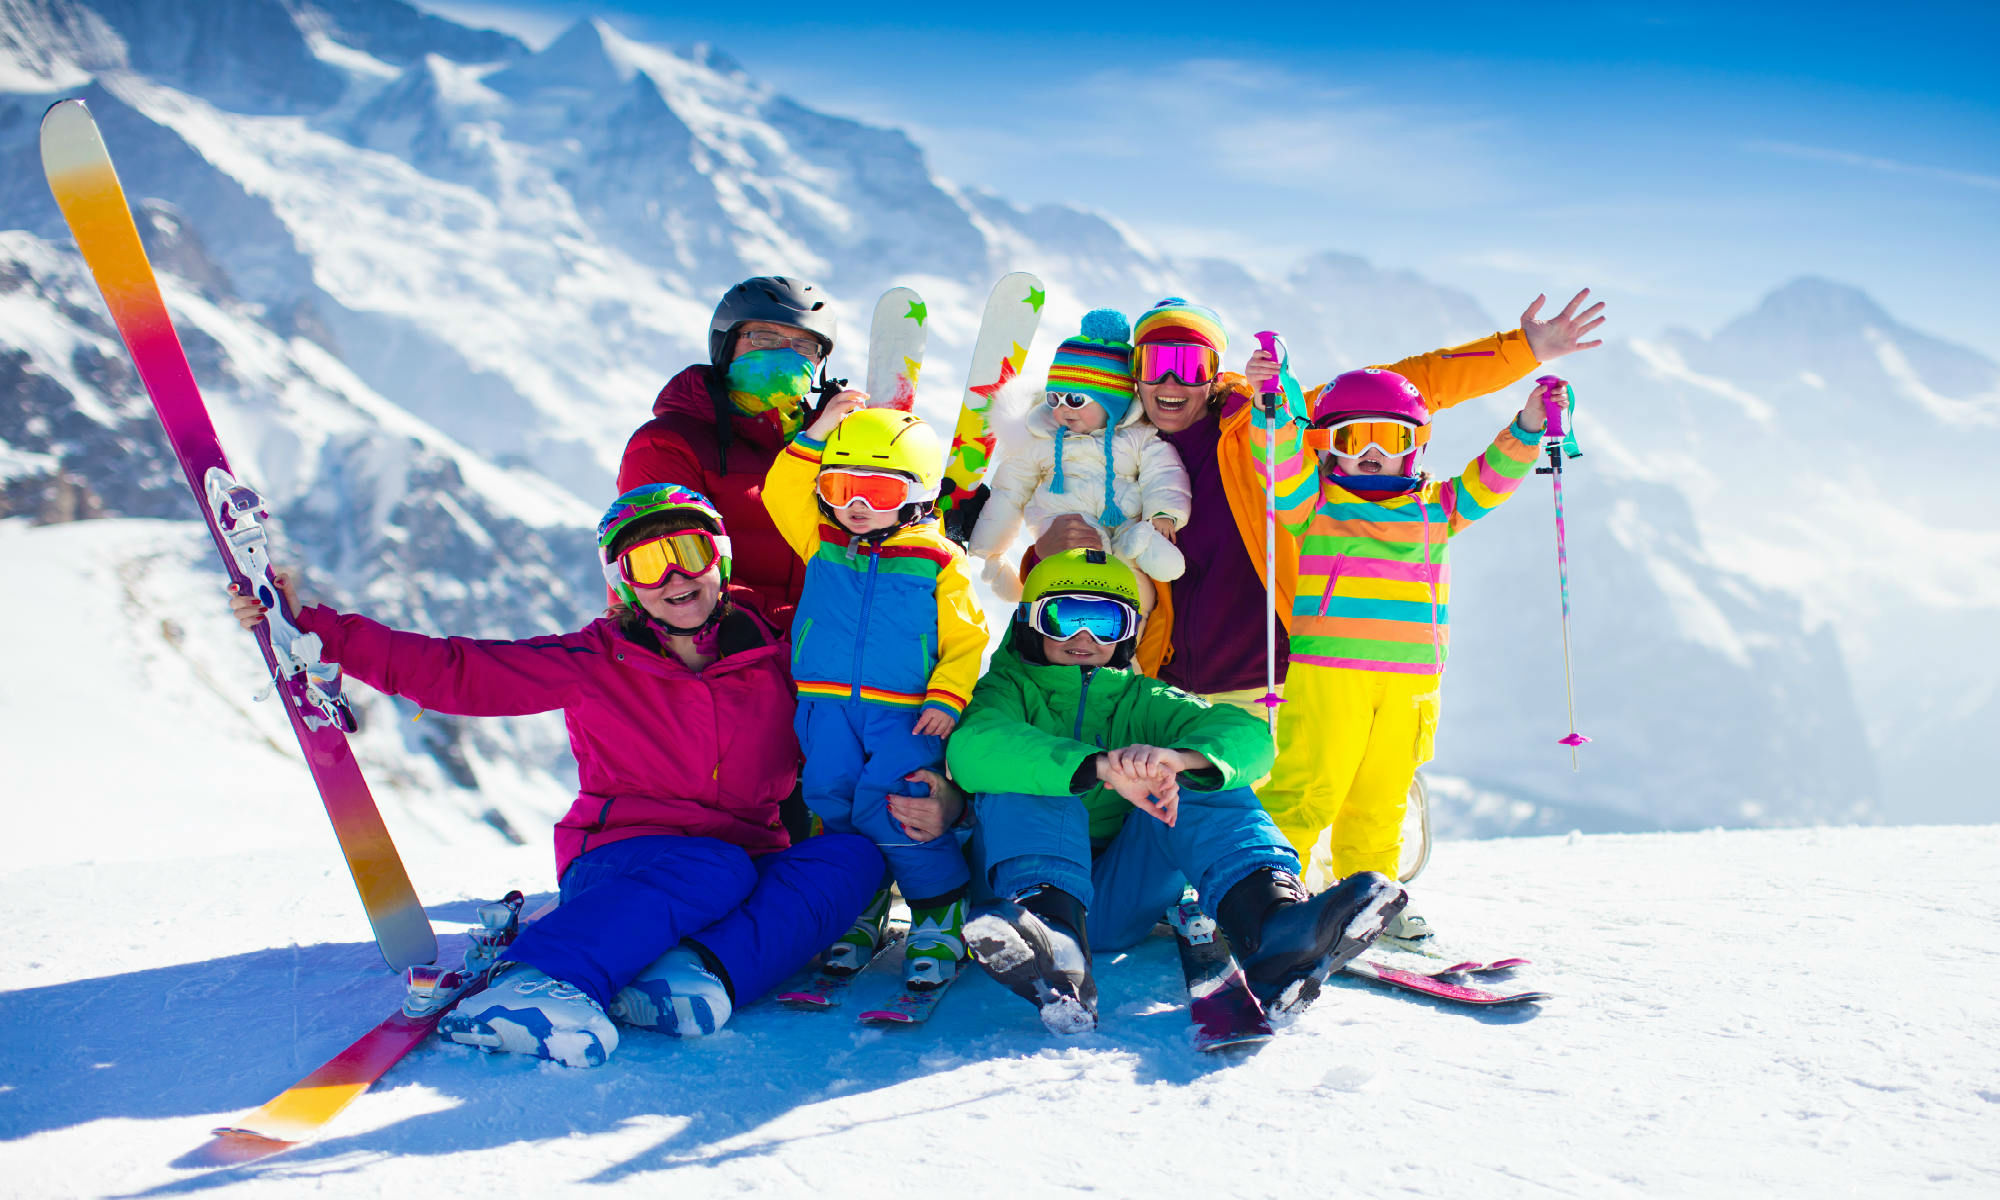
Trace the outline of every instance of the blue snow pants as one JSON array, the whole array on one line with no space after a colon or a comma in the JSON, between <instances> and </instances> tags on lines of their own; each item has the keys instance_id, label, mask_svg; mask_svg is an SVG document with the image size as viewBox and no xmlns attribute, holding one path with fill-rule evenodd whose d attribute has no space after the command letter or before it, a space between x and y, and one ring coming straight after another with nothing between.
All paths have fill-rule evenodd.
<instances>
[{"instance_id":1,"label":"blue snow pants","mask_svg":"<svg viewBox=\"0 0 2000 1200\"><path fill-rule=\"evenodd\" d=\"M603 845L572 860L561 879L559 908L524 928L506 956L575 986L607 1008L618 991L684 938L695 940L721 965L736 1005L748 1005L844 933L873 896L883 875L882 857L865 837L828 833L756 859L734 844L711 838L668 835L636 837Z\"/></svg>"},{"instance_id":2,"label":"blue snow pants","mask_svg":"<svg viewBox=\"0 0 2000 1200\"><path fill-rule=\"evenodd\" d=\"M1114 951L1136 945L1180 898L1187 882L1193 882L1209 915L1231 887L1261 868L1298 872L1298 857L1248 787L1208 792L1181 787L1177 823L1172 827L1135 808L1116 835L1093 855L1087 811L1080 797L992 793L977 795L971 851L977 882L975 903L1015 897L1038 885L1051 885L1077 898L1086 907L1089 939L1093 951Z\"/></svg>"},{"instance_id":3,"label":"blue snow pants","mask_svg":"<svg viewBox=\"0 0 2000 1200\"><path fill-rule=\"evenodd\" d=\"M906 899L915 906L948 900L968 884L968 870L956 839L944 836L925 843L913 843L887 810L888 795L923 795L924 785L903 778L921 767L944 773L943 739L913 733L914 711L847 700L800 699L795 716L795 729L804 754L802 780L805 802L831 832L858 833L875 842Z\"/></svg>"}]
</instances>

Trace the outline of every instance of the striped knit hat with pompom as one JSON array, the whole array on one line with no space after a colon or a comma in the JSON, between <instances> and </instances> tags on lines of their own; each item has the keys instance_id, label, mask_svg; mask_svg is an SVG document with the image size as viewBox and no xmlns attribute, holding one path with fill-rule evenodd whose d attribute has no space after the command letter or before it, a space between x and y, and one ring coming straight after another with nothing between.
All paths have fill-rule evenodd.
<instances>
[{"instance_id":1,"label":"striped knit hat with pompom","mask_svg":"<svg viewBox=\"0 0 2000 1200\"><path fill-rule=\"evenodd\" d=\"M1133 337L1134 344L1184 344L1204 346L1214 350L1219 359L1227 349L1227 339L1220 316L1212 309L1191 303L1182 297L1167 297L1138 318Z\"/></svg>"},{"instance_id":2,"label":"striped knit hat with pompom","mask_svg":"<svg viewBox=\"0 0 2000 1200\"><path fill-rule=\"evenodd\" d=\"M1121 312L1102 307L1084 314L1080 335L1062 342L1054 355L1045 391L1081 393L1099 404L1108 416L1102 435L1105 458L1103 507L1098 517L1109 530L1122 525L1126 519L1114 496L1114 437L1135 396L1131 366L1130 326ZM1056 495L1065 492L1064 451L1068 430L1059 424L1055 429L1054 470L1050 488Z\"/></svg>"},{"instance_id":3,"label":"striped knit hat with pompom","mask_svg":"<svg viewBox=\"0 0 2000 1200\"><path fill-rule=\"evenodd\" d=\"M1115 427L1123 419L1134 397L1129 324L1123 314L1114 309L1100 308L1084 314L1080 335L1062 342L1057 348L1047 378L1046 391L1084 394L1102 406L1108 415L1108 424Z\"/></svg>"}]
</instances>

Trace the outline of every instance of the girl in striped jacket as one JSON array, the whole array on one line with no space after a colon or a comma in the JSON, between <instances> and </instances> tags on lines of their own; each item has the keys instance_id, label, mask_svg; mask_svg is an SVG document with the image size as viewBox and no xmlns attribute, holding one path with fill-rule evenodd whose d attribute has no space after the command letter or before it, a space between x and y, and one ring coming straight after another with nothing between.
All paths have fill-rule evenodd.
<instances>
[{"instance_id":1,"label":"girl in striped jacket","mask_svg":"<svg viewBox=\"0 0 2000 1200\"><path fill-rule=\"evenodd\" d=\"M1432 757L1448 641L1449 540L1507 499L1534 465L1546 414L1531 402L1458 477L1443 481L1416 469L1430 431L1430 407L1415 385L1394 371L1370 368L1342 374L1317 395L1310 429L1280 420L1275 461L1277 520L1299 540L1298 580L1289 627L1290 672L1277 727L1277 761L1259 799L1306 862L1321 832L1331 826L1331 878L1371 869L1396 876L1406 796L1417 768ZM1264 429L1275 419L1259 409L1250 445L1260 470L1269 476ZM1254 380L1276 370L1262 352L1246 370Z\"/></svg>"}]
</instances>

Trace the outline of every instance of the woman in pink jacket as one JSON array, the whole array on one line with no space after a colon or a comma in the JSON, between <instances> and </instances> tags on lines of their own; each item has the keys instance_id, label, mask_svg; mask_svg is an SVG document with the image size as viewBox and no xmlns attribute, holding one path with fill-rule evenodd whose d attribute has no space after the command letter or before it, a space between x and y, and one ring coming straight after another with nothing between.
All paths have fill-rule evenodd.
<instances>
[{"instance_id":1,"label":"woman in pink jacket","mask_svg":"<svg viewBox=\"0 0 2000 1200\"><path fill-rule=\"evenodd\" d=\"M451 1040L583 1066L602 1063L619 1042L616 1021L683 1037L708 1034L847 930L869 900L885 870L879 851L865 836L826 833L793 847L778 817L779 803L794 787L799 761L787 643L762 615L754 592L729 585L730 543L719 514L704 496L677 484L655 484L621 494L598 528L604 575L624 602L577 632L513 642L427 637L317 605L298 611L298 625L324 641L322 656L379 690L449 714L497 717L563 709L579 771L580 795L554 831L561 906L524 929L484 989L465 998L438 1026ZM257 600L238 595L231 605L247 628L264 617Z\"/></svg>"}]
</instances>

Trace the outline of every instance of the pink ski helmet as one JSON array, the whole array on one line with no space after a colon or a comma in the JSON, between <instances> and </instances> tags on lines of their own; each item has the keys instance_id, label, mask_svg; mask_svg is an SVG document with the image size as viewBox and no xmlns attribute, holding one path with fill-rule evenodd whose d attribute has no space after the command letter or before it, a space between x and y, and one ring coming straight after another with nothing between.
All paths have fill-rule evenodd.
<instances>
[{"instance_id":1,"label":"pink ski helmet","mask_svg":"<svg viewBox=\"0 0 2000 1200\"><path fill-rule=\"evenodd\" d=\"M1314 404L1313 425L1324 427L1336 420L1354 417L1386 416L1414 422L1426 436L1432 413L1418 388L1401 374L1382 368L1371 367L1342 373L1323 389ZM1424 435L1419 442L1429 440Z\"/></svg>"}]
</instances>

